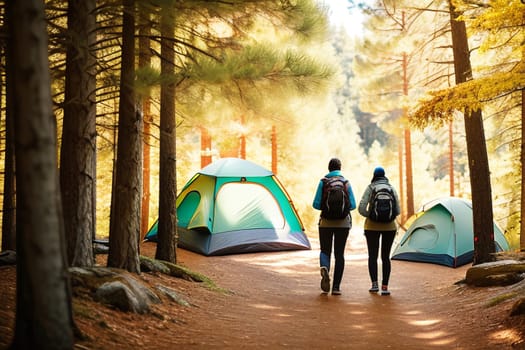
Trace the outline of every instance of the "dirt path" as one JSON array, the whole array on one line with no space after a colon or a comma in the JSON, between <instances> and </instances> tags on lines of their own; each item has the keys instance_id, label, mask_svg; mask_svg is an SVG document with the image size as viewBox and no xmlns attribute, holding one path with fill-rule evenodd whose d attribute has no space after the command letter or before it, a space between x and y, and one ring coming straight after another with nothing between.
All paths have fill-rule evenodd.
<instances>
[{"instance_id":1,"label":"dirt path","mask_svg":"<svg viewBox=\"0 0 525 350\"><path fill-rule=\"evenodd\" d=\"M347 263L342 286L343 294L339 296L321 294L319 289L318 254L317 242L312 240L313 250L309 251L263 254L254 254L207 258L184 251L180 255L180 263L209 276L221 286L232 290L235 294L208 306L210 315L207 322L199 324L199 334L204 335L194 347L232 348L349 349L511 349L510 343L516 342L515 334L499 324L504 314L485 308L484 301L491 294L495 294L498 290L474 289L453 285L464 277L468 266L457 269L428 264L393 261L390 297L370 294L365 245L362 236L354 234L346 252Z\"/></svg>"},{"instance_id":2,"label":"dirt path","mask_svg":"<svg viewBox=\"0 0 525 350\"><path fill-rule=\"evenodd\" d=\"M163 303L154 305L151 313L143 315L131 314L114 310L86 298L74 298L75 322L86 338L76 344L79 349L121 350L130 349L154 350L175 349L374 349L525 349L519 330L524 330L524 318L508 320L508 313L512 303L508 301L491 307L487 306L490 299L507 292L505 288L473 288L453 284L464 278L468 266L456 269L436 265L394 261L390 287L392 295L388 297L369 293L366 249L362 235L352 232L345 256L347 260L341 296L320 294L318 262L318 241L311 239L313 250L272 253L265 253L207 257L178 249L179 263L212 279L217 285L231 292L222 293L205 287L201 284L159 274L142 273L140 279L154 290L159 283L175 290L192 306L182 306L163 296ZM16 274L14 266L0 268L0 349L6 349L13 334ZM156 246L153 242L141 245L141 254L154 257Z\"/></svg>"}]
</instances>

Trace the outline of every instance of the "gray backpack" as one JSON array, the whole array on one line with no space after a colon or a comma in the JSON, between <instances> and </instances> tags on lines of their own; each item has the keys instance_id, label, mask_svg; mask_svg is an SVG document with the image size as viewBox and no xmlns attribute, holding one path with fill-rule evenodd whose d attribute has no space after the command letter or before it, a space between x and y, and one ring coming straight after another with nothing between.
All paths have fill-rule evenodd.
<instances>
[{"instance_id":1,"label":"gray backpack","mask_svg":"<svg viewBox=\"0 0 525 350\"><path fill-rule=\"evenodd\" d=\"M369 205L369 219L378 222L384 222L384 223L393 221L397 215L396 210L396 205L395 198L392 187L388 184L377 184L372 186L372 194L371 199Z\"/></svg>"}]
</instances>

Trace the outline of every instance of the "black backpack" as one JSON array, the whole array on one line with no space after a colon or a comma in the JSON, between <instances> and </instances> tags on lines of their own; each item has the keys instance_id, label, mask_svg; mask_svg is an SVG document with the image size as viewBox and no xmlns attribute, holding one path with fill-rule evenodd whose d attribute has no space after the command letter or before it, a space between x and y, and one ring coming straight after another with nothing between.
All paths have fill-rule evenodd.
<instances>
[{"instance_id":1,"label":"black backpack","mask_svg":"<svg viewBox=\"0 0 525 350\"><path fill-rule=\"evenodd\" d=\"M394 220L397 215L396 210L396 206L395 197L392 189L389 184L377 184L372 187L373 189L369 207L369 218L374 221L379 222L390 222Z\"/></svg>"},{"instance_id":2,"label":"black backpack","mask_svg":"<svg viewBox=\"0 0 525 350\"><path fill-rule=\"evenodd\" d=\"M323 190L321 206L321 217L329 220L342 219L348 216L350 211L350 202L348 194L348 180L341 176L335 176L333 177L326 177L322 179L323 183Z\"/></svg>"}]
</instances>

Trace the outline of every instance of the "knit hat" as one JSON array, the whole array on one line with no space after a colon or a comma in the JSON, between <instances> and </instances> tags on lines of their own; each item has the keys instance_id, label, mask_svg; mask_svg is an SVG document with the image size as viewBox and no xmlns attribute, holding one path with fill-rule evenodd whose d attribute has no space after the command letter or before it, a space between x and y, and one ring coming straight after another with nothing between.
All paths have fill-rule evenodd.
<instances>
[{"instance_id":1,"label":"knit hat","mask_svg":"<svg viewBox=\"0 0 525 350\"><path fill-rule=\"evenodd\" d=\"M336 170L341 170L341 161L337 158L332 158L329 162L328 169L330 172Z\"/></svg>"},{"instance_id":2,"label":"knit hat","mask_svg":"<svg viewBox=\"0 0 525 350\"><path fill-rule=\"evenodd\" d=\"M376 177L384 177L385 175L385 171L381 166L377 166L374 170L373 176Z\"/></svg>"}]
</instances>

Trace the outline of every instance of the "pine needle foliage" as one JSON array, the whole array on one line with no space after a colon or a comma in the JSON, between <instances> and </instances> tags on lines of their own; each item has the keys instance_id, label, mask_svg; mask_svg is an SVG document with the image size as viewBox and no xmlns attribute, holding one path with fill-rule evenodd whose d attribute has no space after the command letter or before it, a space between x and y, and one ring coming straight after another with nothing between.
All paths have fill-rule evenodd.
<instances>
[{"instance_id":1,"label":"pine needle foliage","mask_svg":"<svg viewBox=\"0 0 525 350\"><path fill-rule=\"evenodd\" d=\"M334 74L334 70L328 66L321 64L299 52L291 50L280 52L274 49L269 45L255 45L245 47L240 53L233 51L227 51L220 61L208 57L204 57L191 66L185 76L196 81L218 84L233 82L255 84L259 81L269 83L288 83L296 88L298 92L308 92L320 87L329 78Z\"/></svg>"},{"instance_id":2,"label":"pine needle foliage","mask_svg":"<svg viewBox=\"0 0 525 350\"><path fill-rule=\"evenodd\" d=\"M430 125L437 126L442 125L451 120L457 111L470 111L482 109L490 103L525 88L525 63L523 59L523 44L524 36L523 29L524 21L523 16L524 6L520 0L493 0L481 3L477 1L457 1L453 2L464 14L460 19L466 21L470 39L480 43L476 51L482 63L476 66L474 79L449 88L428 92L429 97L422 99L418 105L410 112L409 121L413 126L421 128Z\"/></svg>"},{"instance_id":3,"label":"pine needle foliage","mask_svg":"<svg viewBox=\"0 0 525 350\"><path fill-rule=\"evenodd\" d=\"M484 104L498 98L509 94L525 87L525 73L503 72L501 73L495 73L490 76L480 78L456 85L452 88L429 92L432 97L424 101L410 114L409 119L412 125L419 128L423 128L429 125L438 127L443 125L454 119L454 115L459 111L463 111L467 112L482 109Z\"/></svg>"}]
</instances>

